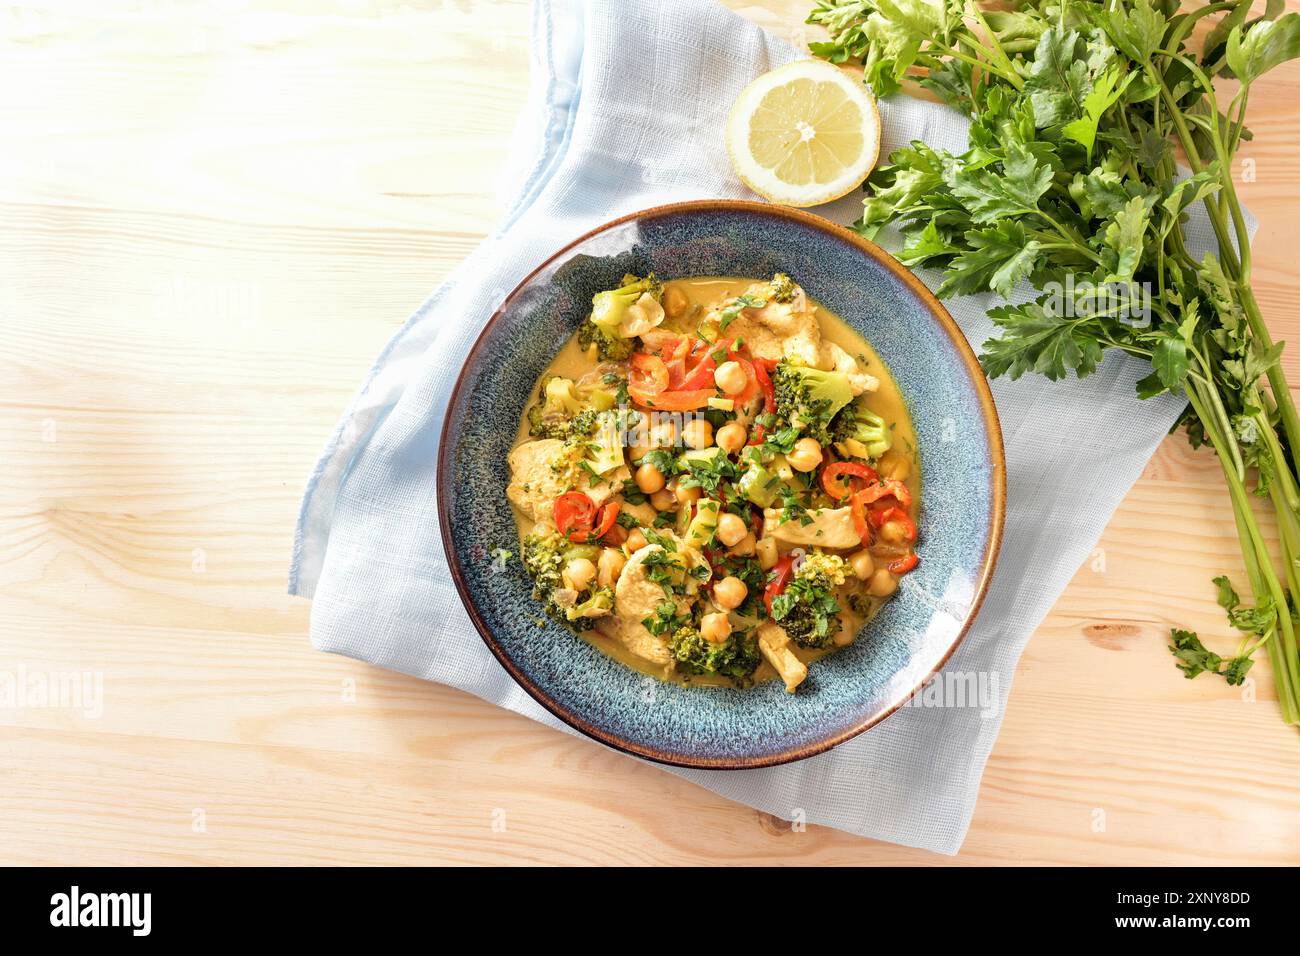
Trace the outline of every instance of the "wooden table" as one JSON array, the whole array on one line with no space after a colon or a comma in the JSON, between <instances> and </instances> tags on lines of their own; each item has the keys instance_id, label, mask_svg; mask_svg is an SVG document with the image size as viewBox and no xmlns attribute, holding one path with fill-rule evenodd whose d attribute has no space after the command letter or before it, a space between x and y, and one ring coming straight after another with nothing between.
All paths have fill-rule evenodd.
<instances>
[{"instance_id":1,"label":"wooden table","mask_svg":"<svg viewBox=\"0 0 1300 956\"><path fill-rule=\"evenodd\" d=\"M527 82L527 2L344 0L332 5L204 0L115 13L93 0L77 0L58 14L0 10L0 664L0 673L88 672L103 679L103 714L66 708L0 708L0 863L684 863L688 862L945 863L946 858L813 827L804 832L656 770L447 689L311 650L308 603L285 595L285 576L301 486L346 401L381 347L412 309L483 237L502 207L498 178ZM1239 570L1235 537L1215 459L1169 438L1024 654L961 863L1300 863L1300 737L1279 722L1266 661L1255 668L1254 700L1217 680L1184 681L1164 645L1174 622L1232 644L1208 583L1214 572ZM1259 219L1256 286L1277 338L1300 338L1294 306L1300 243L1300 66L1286 65L1251 96L1256 178L1239 187ZM807 2L730 3L774 31L798 38ZM1300 349L1285 360L1300 381Z\"/></svg>"}]
</instances>

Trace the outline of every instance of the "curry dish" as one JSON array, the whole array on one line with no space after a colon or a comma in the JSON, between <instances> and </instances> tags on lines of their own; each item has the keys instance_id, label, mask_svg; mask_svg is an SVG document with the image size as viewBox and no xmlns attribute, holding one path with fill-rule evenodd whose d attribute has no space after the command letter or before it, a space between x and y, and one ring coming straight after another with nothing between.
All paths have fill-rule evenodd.
<instances>
[{"instance_id":1,"label":"curry dish","mask_svg":"<svg viewBox=\"0 0 1300 956\"><path fill-rule=\"evenodd\" d=\"M519 519L522 561L545 612L629 667L678 683L747 687L776 678L793 694L818 658L850 643L919 561L915 549L919 488L914 436L903 400L887 369L863 338L812 300L785 274L766 280L709 277L673 280L625 275L620 287L595 295L591 313L541 378L509 457L511 479L507 493Z\"/></svg>"}]
</instances>

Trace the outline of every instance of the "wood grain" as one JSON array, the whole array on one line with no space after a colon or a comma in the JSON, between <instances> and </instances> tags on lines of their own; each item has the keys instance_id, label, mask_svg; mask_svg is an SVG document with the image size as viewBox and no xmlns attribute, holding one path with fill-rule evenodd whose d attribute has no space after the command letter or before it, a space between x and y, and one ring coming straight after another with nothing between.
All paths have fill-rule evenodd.
<instances>
[{"instance_id":1,"label":"wood grain","mask_svg":"<svg viewBox=\"0 0 1300 956\"><path fill-rule=\"evenodd\" d=\"M501 209L500 179L527 84L527 3L344 0L330 7L260 0L238 7L207 0L123 11L82 0L52 12L5 6L0 16L0 456L0 673L92 672L103 676L102 715L71 708L0 708L0 863L945 863L948 859L813 827L804 832L589 743L556 733L460 693L310 650L307 604L283 593L300 487L354 386L402 319L484 236ZM1229 642L1207 579L1239 562L1214 458L1168 439L1024 655L960 863L1300 863L1300 746L1278 719L1265 662L1244 694L1219 682L1182 680L1164 647L1171 622ZM1251 96L1255 179L1239 186L1259 220L1256 287L1277 338L1295 338L1300 232L1300 67L1289 64ZM806 39L803 2L733 3L744 15L794 40ZM1288 351L1287 370L1300 376L1300 351Z\"/></svg>"}]
</instances>

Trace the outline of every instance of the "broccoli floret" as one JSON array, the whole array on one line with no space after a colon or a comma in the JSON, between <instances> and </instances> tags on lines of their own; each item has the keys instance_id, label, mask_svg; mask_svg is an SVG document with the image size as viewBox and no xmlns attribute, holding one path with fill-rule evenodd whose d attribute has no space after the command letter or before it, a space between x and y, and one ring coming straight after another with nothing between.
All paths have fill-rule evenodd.
<instances>
[{"instance_id":1,"label":"broccoli floret","mask_svg":"<svg viewBox=\"0 0 1300 956\"><path fill-rule=\"evenodd\" d=\"M560 416L548 414L544 405L539 403L533 406L528 412L529 434L535 438L553 438L564 439L568 433L568 420Z\"/></svg>"},{"instance_id":2,"label":"broccoli floret","mask_svg":"<svg viewBox=\"0 0 1300 956\"><path fill-rule=\"evenodd\" d=\"M831 422L830 431L831 437L843 453L851 457L877 459L886 453L892 445L892 435L883 418L872 412L861 402L854 402L842 409Z\"/></svg>"},{"instance_id":3,"label":"broccoli floret","mask_svg":"<svg viewBox=\"0 0 1300 956\"><path fill-rule=\"evenodd\" d=\"M604 327L596 325L593 320L583 323L578 332L579 347L585 351L595 344L600 361L624 361L629 357L634 349L634 340L620 338L609 333Z\"/></svg>"},{"instance_id":4,"label":"broccoli floret","mask_svg":"<svg viewBox=\"0 0 1300 956\"><path fill-rule=\"evenodd\" d=\"M839 411L852 402L853 396L847 377L841 373L794 365L784 360L777 365L772 377L775 395L777 424L779 428L790 426L803 431L824 445L830 442L829 424Z\"/></svg>"},{"instance_id":5,"label":"broccoli floret","mask_svg":"<svg viewBox=\"0 0 1300 956\"><path fill-rule=\"evenodd\" d=\"M618 331L627 309L635 303L644 294L648 293L657 301L661 298L663 289L662 284L652 272L643 279L629 273L624 276L620 287L598 293L593 298L590 322L600 328L612 339L620 338Z\"/></svg>"},{"instance_id":6,"label":"broccoli floret","mask_svg":"<svg viewBox=\"0 0 1300 956\"><path fill-rule=\"evenodd\" d=\"M562 586L561 576L564 563L564 552L571 544L555 530L535 530L524 539L521 557L525 570L535 582L534 597L543 601L556 589Z\"/></svg>"},{"instance_id":7,"label":"broccoli floret","mask_svg":"<svg viewBox=\"0 0 1300 956\"><path fill-rule=\"evenodd\" d=\"M815 551L806 557L787 585L785 591L772 599L772 616L783 628L792 641L803 647L822 648L829 645L840 628L840 607L832 591L846 580L846 563L843 558Z\"/></svg>"},{"instance_id":8,"label":"broccoli floret","mask_svg":"<svg viewBox=\"0 0 1300 956\"><path fill-rule=\"evenodd\" d=\"M559 376L549 376L543 380L539 389L538 400L528 411L529 433L532 437L565 439L568 435L571 418L582 410L583 404L572 380Z\"/></svg>"},{"instance_id":9,"label":"broccoli floret","mask_svg":"<svg viewBox=\"0 0 1300 956\"><path fill-rule=\"evenodd\" d=\"M579 412L569 421L565 438L573 444L583 443L589 440L596 432L600 424L600 413L589 407Z\"/></svg>"},{"instance_id":10,"label":"broccoli floret","mask_svg":"<svg viewBox=\"0 0 1300 956\"><path fill-rule=\"evenodd\" d=\"M528 411L529 435L535 438L557 438L562 439L567 435L568 427L567 420L553 415L548 416L542 404L536 404Z\"/></svg>"},{"instance_id":11,"label":"broccoli floret","mask_svg":"<svg viewBox=\"0 0 1300 956\"><path fill-rule=\"evenodd\" d=\"M593 308L589 321L583 323L578 332L578 343L585 351L595 344L600 361L625 361L633 352L633 340L620 335L620 326L629 307L639 300L642 295L648 293L657 301L662 297L662 285L653 273L643 278L630 274L625 275L619 288L598 293L592 299Z\"/></svg>"},{"instance_id":12,"label":"broccoli floret","mask_svg":"<svg viewBox=\"0 0 1300 956\"><path fill-rule=\"evenodd\" d=\"M574 414L581 410L583 403L577 392L575 383L570 379L556 375L547 378L540 389L540 398L552 406L569 414Z\"/></svg>"},{"instance_id":13,"label":"broccoli floret","mask_svg":"<svg viewBox=\"0 0 1300 956\"><path fill-rule=\"evenodd\" d=\"M613 610L615 593L611 587L602 587L594 590L587 599L573 605L565 610L565 617L570 623L581 624L594 618L607 615Z\"/></svg>"},{"instance_id":14,"label":"broccoli floret","mask_svg":"<svg viewBox=\"0 0 1300 956\"><path fill-rule=\"evenodd\" d=\"M786 273L775 273L770 286L769 300L782 303L790 302L793 298L796 290L795 283Z\"/></svg>"},{"instance_id":15,"label":"broccoli floret","mask_svg":"<svg viewBox=\"0 0 1300 956\"><path fill-rule=\"evenodd\" d=\"M747 684L761 660L757 639L750 633L734 632L723 643L713 643L705 639L696 627L688 624L678 628L669 639L669 648L681 669L690 674L712 673L726 677L738 684Z\"/></svg>"},{"instance_id":16,"label":"broccoli floret","mask_svg":"<svg viewBox=\"0 0 1300 956\"><path fill-rule=\"evenodd\" d=\"M586 630L594 625L594 619L609 613L613 609L614 595L613 589L591 587L576 593L564 585L563 570L569 559L595 553L590 549L574 545L553 529L534 531L524 540L521 557L525 569L534 582L533 597L542 603L548 615L576 630Z\"/></svg>"}]
</instances>

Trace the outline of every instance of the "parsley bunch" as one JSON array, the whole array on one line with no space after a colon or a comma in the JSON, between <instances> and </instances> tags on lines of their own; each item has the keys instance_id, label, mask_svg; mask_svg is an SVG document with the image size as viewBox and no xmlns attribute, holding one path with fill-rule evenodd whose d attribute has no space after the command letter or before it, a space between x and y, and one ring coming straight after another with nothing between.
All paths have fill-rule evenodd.
<instances>
[{"instance_id":1,"label":"parsley bunch","mask_svg":"<svg viewBox=\"0 0 1300 956\"><path fill-rule=\"evenodd\" d=\"M1253 291L1247 224L1230 172L1239 143L1251 137L1244 120L1252 86L1276 65L1300 55L1300 17L1270 0L1262 16L1252 18L1249 0L1227 0L1181 9L1177 0L1020 0L996 10L957 0L818 0L808 19L827 28L831 39L810 48L835 63L860 62L876 95L888 95L912 81L972 117L968 151L957 156L914 141L872 174L858 230L869 236L891 223L903 231L902 262L943 268L942 296L994 291L1005 297L1024 279L1037 289L1034 299L990 310L1001 334L983 345L982 363L990 377L1036 372L1054 379L1092 374L1108 350L1117 349L1151 363L1137 393L1142 399L1168 391L1187 398L1183 422L1194 445L1211 444L1223 467L1255 607L1228 606L1231 623L1253 638L1228 666L1187 631L1174 631L1174 650L1188 677L1208 670L1239 682L1256 647L1268 648L1284 721L1300 723L1300 662L1292 597L1300 593L1300 497L1295 454L1300 445L1300 419ZM1202 203L1217 240L1218 253L1194 257L1184 240L1187 210ZM1255 494L1268 499L1277 518L1284 558L1280 572L1273 562L1249 499L1249 474ZM1215 90L1219 78L1239 81L1231 96Z\"/></svg>"}]
</instances>

